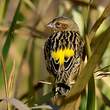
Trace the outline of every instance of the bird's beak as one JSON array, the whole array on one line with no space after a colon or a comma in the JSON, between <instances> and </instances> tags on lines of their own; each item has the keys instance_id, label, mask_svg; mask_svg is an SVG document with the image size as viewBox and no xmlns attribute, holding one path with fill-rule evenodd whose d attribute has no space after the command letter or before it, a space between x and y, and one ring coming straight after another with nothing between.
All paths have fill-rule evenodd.
<instances>
[{"instance_id":1,"label":"bird's beak","mask_svg":"<svg viewBox=\"0 0 110 110\"><path fill-rule=\"evenodd\" d=\"M47 27L53 29L51 28L55 28L54 24L50 22L50 23L47 24Z\"/></svg>"},{"instance_id":2,"label":"bird's beak","mask_svg":"<svg viewBox=\"0 0 110 110\"><path fill-rule=\"evenodd\" d=\"M53 27L51 23L49 23L48 22L47 27L52 28Z\"/></svg>"}]
</instances>

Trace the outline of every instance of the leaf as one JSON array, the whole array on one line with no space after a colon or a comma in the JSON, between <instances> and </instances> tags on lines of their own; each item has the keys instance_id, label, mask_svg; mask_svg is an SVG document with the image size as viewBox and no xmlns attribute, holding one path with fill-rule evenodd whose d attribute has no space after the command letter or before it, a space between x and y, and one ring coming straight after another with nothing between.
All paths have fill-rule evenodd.
<instances>
[{"instance_id":1,"label":"leaf","mask_svg":"<svg viewBox=\"0 0 110 110\"><path fill-rule=\"evenodd\" d=\"M17 20L18 20L18 15L21 3L21 0L19 0L19 1L15 14L13 18L13 20L9 29L9 31L8 31L6 40L2 50L2 54L5 61L6 60L10 46L11 46L11 43L14 38L14 32Z\"/></svg>"},{"instance_id":2,"label":"leaf","mask_svg":"<svg viewBox=\"0 0 110 110\"><path fill-rule=\"evenodd\" d=\"M3 12L3 16L2 17L4 18L6 14L8 7L9 1L11 0L5 0L5 2Z\"/></svg>"},{"instance_id":3,"label":"leaf","mask_svg":"<svg viewBox=\"0 0 110 110\"><path fill-rule=\"evenodd\" d=\"M86 110L94 110L95 108L95 83L93 73L92 76L89 81L88 84L87 98L87 105ZM89 1L88 12L88 17L87 21L86 25L87 23L86 30L86 31L88 35L88 29L90 22L90 18L91 8L90 7L93 2L93 0L91 0ZM87 55L89 59L90 57L92 52L91 51L90 43L87 35L86 37L86 42L87 46L86 44L87 51Z\"/></svg>"},{"instance_id":4,"label":"leaf","mask_svg":"<svg viewBox=\"0 0 110 110\"><path fill-rule=\"evenodd\" d=\"M89 36L90 44L91 42L91 41L95 35L96 32L99 27L105 19L109 16L110 16L110 2L105 9L101 16L96 22L93 26L90 32L88 38Z\"/></svg>"},{"instance_id":5,"label":"leaf","mask_svg":"<svg viewBox=\"0 0 110 110\"><path fill-rule=\"evenodd\" d=\"M88 86L88 92L87 101L87 105L86 110L95 110L95 84L94 77L92 76L89 81Z\"/></svg>"}]
</instances>

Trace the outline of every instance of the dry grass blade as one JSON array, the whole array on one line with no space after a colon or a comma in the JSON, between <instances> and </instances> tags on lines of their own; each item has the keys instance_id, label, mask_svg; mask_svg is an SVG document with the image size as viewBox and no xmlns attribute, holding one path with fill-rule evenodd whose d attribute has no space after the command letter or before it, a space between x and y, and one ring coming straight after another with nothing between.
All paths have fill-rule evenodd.
<instances>
[{"instance_id":1,"label":"dry grass blade","mask_svg":"<svg viewBox=\"0 0 110 110\"><path fill-rule=\"evenodd\" d=\"M109 68L110 66L110 65L108 65L95 71L94 73L101 71L103 71Z\"/></svg>"},{"instance_id":2,"label":"dry grass blade","mask_svg":"<svg viewBox=\"0 0 110 110\"><path fill-rule=\"evenodd\" d=\"M94 73L95 75L95 79L102 79L102 78L110 76L110 72L108 71L109 72L103 71L110 67L110 65L108 65L104 67L95 71Z\"/></svg>"},{"instance_id":3,"label":"dry grass blade","mask_svg":"<svg viewBox=\"0 0 110 110\"><path fill-rule=\"evenodd\" d=\"M29 105L33 105L32 101L33 103L35 100L35 94L33 86L34 74L35 74L34 71L35 70L34 65L34 58L35 52L34 54L35 50L34 52L35 46L35 39L33 39L35 38L31 39L29 53L29 72L30 72L28 80L28 85L29 97L34 97L31 99L33 100L29 102Z\"/></svg>"},{"instance_id":4,"label":"dry grass blade","mask_svg":"<svg viewBox=\"0 0 110 110\"><path fill-rule=\"evenodd\" d=\"M95 79L102 79L102 78L110 76L110 72L99 71L94 73L96 74Z\"/></svg>"},{"instance_id":5,"label":"dry grass blade","mask_svg":"<svg viewBox=\"0 0 110 110\"><path fill-rule=\"evenodd\" d=\"M7 99L9 98L3 99L4 102L7 102L11 104L16 108L19 110L30 110L29 106L28 108L27 106L28 105L26 105L17 99L13 98Z\"/></svg>"},{"instance_id":6,"label":"dry grass blade","mask_svg":"<svg viewBox=\"0 0 110 110\"><path fill-rule=\"evenodd\" d=\"M74 4L80 6L84 6L88 7L89 3L85 1L79 0L71 0ZM92 3L90 7L93 9L96 9L97 6L96 5Z\"/></svg>"},{"instance_id":7,"label":"dry grass blade","mask_svg":"<svg viewBox=\"0 0 110 110\"><path fill-rule=\"evenodd\" d=\"M8 97L9 99L12 95L13 92L14 94L13 89L13 87L15 79L15 59L13 62L13 66L11 71L10 74L8 81Z\"/></svg>"},{"instance_id":8,"label":"dry grass blade","mask_svg":"<svg viewBox=\"0 0 110 110\"><path fill-rule=\"evenodd\" d=\"M7 78L6 71L6 67L4 63L4 61L2 55L1 56L1 63L3 74L4 83L5 87L4 85L5 89L5 93L7 99L8 97L8 87ZM7 102L7 109L9 109L9 104Z\"/></svg>"},{"instance_id":9,"label":"dry grass blade","mask_svg":"<svg viewBox=\"0 0 110 110\"><path fill-rule=\"evenodd\" d=\"M6 67L4 63L4 61L2 55L0 57L2 69L3 73L3 77L5 86L5 93L7 98L8 96L8 88L7 90L8 86L7 78L6 71Z\"/></svg>"},{"instance_id":10,"label":"dry grass blade","mask_svg":"<svg viewBox=\"0 0 110 110\"><path fill-rule=\"evenodd\" d=\"M90 40L89 38L90 42L91 44L91 41L95 35L96 32L99 27L105 19L109 16L110 16L110 2L105 9L101 16L96 22L93 26L89 34L89 35Z\"/></svg>"},{"instance_id":11,"label":"dry grass blade","mask_svg":"<svg viewBox=\"0 0 110 110\"><path fill-rule=\"evenodd\" d=\"M110 40L110 35L109 37L110 33L110 27L104 32L102 32L104 33L100 35L100 44L99 42L95 49L92 55L89 59L85 67L82 71L77 81L76 82L76 83L73 87L70 93L66 99L66 103L67 103L74 100L76 97L74 97L78 95L79 97L78 93L79 95L80 93L84 88L88 82L93 73L95 68L96 68L96 66L100 61L105 51ZM106 39L105 37L106 35Z\"/></svg>"},{"instance_id":12,"label":"dry grass blade","mask_svg":"<svg viewBox=\"0 0 110 110\"><path fill-rule=\"evenodd\" d=\"M25 2L34 12L36 8L32 2L33 1L27 0L23 0L23 2Z\"/></svg>"},{"instance_id":13,"label":"dry grass blade","mask_svg":"<svg viewBox=\"0 0 110 110\"><path fill-rule=\"evenodd\" d=\"M52 110L52 107L48 105L38 105L40 106L36 105L34 106L36 107L32 107L33 110L36 109L45 109Z\"/></svg>"},{"instance_id":14,"label":"dry grass blade","mask_svg":"<svg viewBox=\"0 0 110 110\"><path fill-rule=\"evenodd\" d=\"M110 2L105 9L102 15L103 18L105 18L109 16L110 16Z\"/></svg>"}]
</instances>

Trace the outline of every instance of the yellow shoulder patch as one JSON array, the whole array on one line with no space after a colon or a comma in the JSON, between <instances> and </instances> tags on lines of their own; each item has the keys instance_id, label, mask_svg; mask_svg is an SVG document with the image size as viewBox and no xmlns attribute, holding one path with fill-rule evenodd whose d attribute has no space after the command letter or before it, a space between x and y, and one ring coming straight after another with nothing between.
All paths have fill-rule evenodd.
<instances>
[{"instance_id":1,"label":"yellow shoulder patch","mask_svg":"<svg viewBox=\"0 0 110 110\"><path fill-rule=\"evenodd\" d=\"M72 49L66 48L64 49L58 49L57 51L53 51L51 54L53 59L55 60L59 60L59 64L62 65L64 62L64 58L66 57L70 57L74 55L74 50Z\"/></svg>"}]
</instances>

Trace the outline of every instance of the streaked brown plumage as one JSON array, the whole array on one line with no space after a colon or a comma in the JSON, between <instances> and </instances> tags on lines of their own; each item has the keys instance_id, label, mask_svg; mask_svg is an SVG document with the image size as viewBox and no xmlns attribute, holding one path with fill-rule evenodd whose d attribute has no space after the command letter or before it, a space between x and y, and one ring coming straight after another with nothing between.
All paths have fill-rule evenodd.
<instances>
[{"instance_id":1,"label":"streaked brown plumage","mask_svg":"<svg viewBox=\"0 0 110 110\"><path fill-rule=\"evenodd\" d=\"M46 64L47 69L49 73L53 74L53 75L55 78L55 83L53 89L55 93L55 95L67 95L67 94L70 90L72 83L73 82L75 81L79 73L80 65L82 60L83 48L84 44L80 37L79 30L77 24L72 20L66 17L58 17L52 20L52 21L48 23L48 27L51 28L52 32L51 36L46 40L44 47L44 52Z\"/></svg>"}]
</instances>

